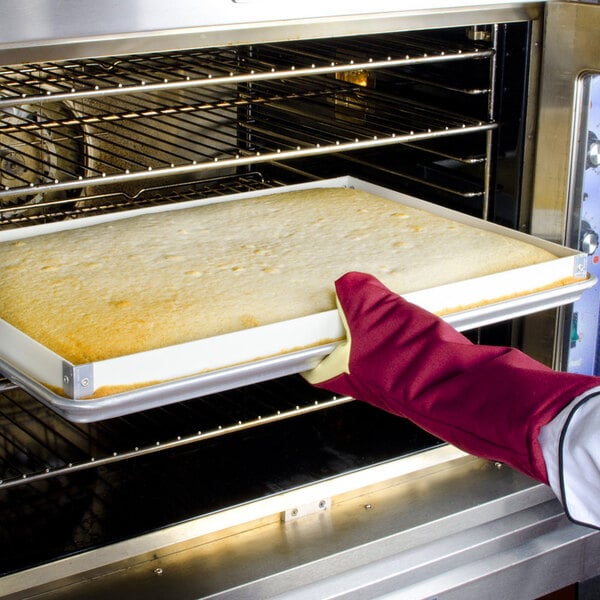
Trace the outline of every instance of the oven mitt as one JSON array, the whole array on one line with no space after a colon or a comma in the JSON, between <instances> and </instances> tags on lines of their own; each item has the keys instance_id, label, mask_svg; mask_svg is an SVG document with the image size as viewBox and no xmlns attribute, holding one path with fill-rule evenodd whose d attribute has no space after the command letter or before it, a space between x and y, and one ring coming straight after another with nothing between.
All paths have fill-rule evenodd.
<instances>
[{"instance_id":1,"label":"oven mitt","mask_svg":"<svg viewBox=\"0 0 600 600\"><path fill-rule=\"evenodd\" d=\"M386 288L381 282L367 274L350 272L336 282L338 308L347 334L346 340L318 365L304 375L309 382L338 394L347 395L408 419L437 437L479 457L505 463L542 482L548 483L545 461L538 439L541 428L548 423L575 398L599 383L600 379L554 371L513 348L475 345L440 318L406 301Z\"/></svg>"}]
</instances>

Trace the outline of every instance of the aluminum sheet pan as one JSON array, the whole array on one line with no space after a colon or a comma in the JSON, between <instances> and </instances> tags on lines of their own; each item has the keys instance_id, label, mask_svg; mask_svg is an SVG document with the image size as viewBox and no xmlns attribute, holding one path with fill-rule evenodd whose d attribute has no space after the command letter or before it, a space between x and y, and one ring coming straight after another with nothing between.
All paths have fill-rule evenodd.
<instances>
[{"instance_id":1,"label":"aluminum sheet pan","mask_svg":"<svg viewBox=\"0 0 600 600\"><path fill-rule=\"evenodd\" d=\"M326 312L142 353L75 366L0 319L0 371L39 400L69 420L81 422L97 421L304 371L313 367L332 350L344 334L337 310ZM406 299L438 314L449 306L458 307L442 317L458 329L465 330L574 302L595 281L587 274L585 254L427 203L350 177L329 180L179 204L174 206L163 206L9 231L0 234L0 241L4 241L130 217L140 214L173 210L214 202L235 201L257 196L313 187L354 187L472 225L533 243L552 252L558 258L549 262L405 294ZM101 387L127 390L98 397L85 398ZM572 284L546 287L543 291L527 292L575 276Z\"/></svg>"}]
</instances>

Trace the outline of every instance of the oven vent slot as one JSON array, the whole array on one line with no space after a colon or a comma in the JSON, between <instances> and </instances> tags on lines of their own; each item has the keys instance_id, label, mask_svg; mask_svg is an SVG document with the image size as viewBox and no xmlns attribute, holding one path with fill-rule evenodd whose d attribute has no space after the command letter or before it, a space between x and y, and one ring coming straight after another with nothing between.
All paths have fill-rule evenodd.
<instances>
[{"instance_id":1,"label":"oven vent slot","mask_svg":"<svg viewBox=\"0 0 600 600\"><path fill-rule=\"evenodd\" d=\"M0 489L22 485L161 451L176 448L307 414L349 402L349 397L333 397L325 392L310 387L297 376L272 381L157 409L91 424L76 424L66 421L41 404L10 384L0 382Z\"/></svg>"}]
</instances>

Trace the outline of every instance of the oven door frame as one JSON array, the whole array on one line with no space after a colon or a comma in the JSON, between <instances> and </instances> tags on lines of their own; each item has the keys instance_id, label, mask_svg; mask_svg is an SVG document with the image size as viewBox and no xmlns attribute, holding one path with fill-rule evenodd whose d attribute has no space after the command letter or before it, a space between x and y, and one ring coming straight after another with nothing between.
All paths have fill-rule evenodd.
<instances>
[{"instance_id":1,"label":"oven door frame","mask_svg":"<svg viewBox=\"0 0 600 600\"><path fill-rule=\"evenodd\" d=\"M580 111L579 103L581 75L591 71L600 73L600 51L594 35L600 27L600 6L587 2L547 2L544 15L543 32L544 41L540 69L535 148L535 158L531 167L532 177L531 205L524 210L520 227L533 235L565 245L570 245L572 221L578 208L573 198L577 157L576 153ZM567 370L570 329L570 308L566 307L525 318L519 343L524 351L556 369Z\"/></svg>"}]
</instances>

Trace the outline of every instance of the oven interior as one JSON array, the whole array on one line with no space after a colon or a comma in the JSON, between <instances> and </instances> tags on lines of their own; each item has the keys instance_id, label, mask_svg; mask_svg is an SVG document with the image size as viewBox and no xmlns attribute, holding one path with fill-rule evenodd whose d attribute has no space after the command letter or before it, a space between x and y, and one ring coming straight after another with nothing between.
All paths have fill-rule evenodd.
<instances>
[{"instance_id":1,"label":"oven interior","mask_svg":"<svg viewBox=\"0 0 600 600\"><path fill-rule=\"evenodd\" d=\"M5 66L0 68L0 228L14 228L120 210L350 175L512 227L518 227L526 205L522 191L531 22L232 46ZM333 397L308 385L296 375L96 423L68 423L6 379L0 380L0 545L0 575L122 540L232 506L432 448L442 443L408 423L347 398ZM518 323L510 322L467 333L476 342L507 344L518 340Z\"/></svg>"}]
</instances>

